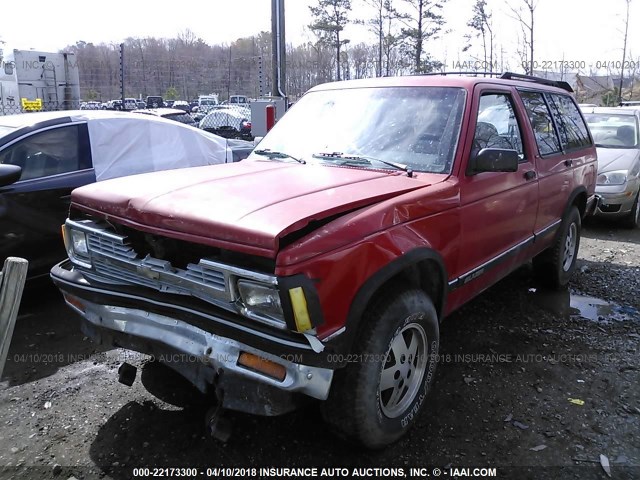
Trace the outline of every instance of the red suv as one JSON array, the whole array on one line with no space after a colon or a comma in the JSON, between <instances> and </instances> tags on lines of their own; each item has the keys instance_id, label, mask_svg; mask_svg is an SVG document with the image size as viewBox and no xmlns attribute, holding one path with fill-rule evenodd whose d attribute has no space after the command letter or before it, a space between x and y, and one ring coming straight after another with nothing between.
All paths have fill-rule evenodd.
<instances>
[{"instance_id":1,"label":"red suv","mask_svg":"<svg viewBox=\"0 0 640 480\"><path fill-rule=\"evenodd\" d=\"M436 75L337 82L312 88L276 125L247 160L238 163L140 175L93 184L73 191L70 215L63 229L69 260L53 268L52 277L70 306L84 317L84 332L101 342L150 354L178 371L202 391L215 393L219 411L225 408L274 416L292 410L307 397L322 400L325 419L340 435L375 449L398 439L414 424L431 386L438 357L439 324L444 317L530 259L538 276L551 286L564 286L575 269L582 218L595 205L596 151L588 129L567 84L506 73L500 79Z\"/></svg>"}]
</instances>

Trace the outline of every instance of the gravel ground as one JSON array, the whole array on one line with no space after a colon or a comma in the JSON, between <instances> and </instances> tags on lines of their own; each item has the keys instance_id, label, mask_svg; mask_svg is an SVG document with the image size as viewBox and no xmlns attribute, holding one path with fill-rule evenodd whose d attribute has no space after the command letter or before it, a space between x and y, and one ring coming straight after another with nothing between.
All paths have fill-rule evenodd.
<instances>
[{"instance_id":1,"label":"gravel ground","mask_svg":"<svg viewBox=\"0 0 640 480\"><path fill-rule=\"evenodd\" d=\"M444 321L441 333L443 362L439 365L435 385L417 425L404 440L382 451L370 452L355 448L333 437L320 420L317 404L277 419L231 414L234 431L229 443L220 444L204 434L204 400L172 372L136 354L120 350L106 350L82 336L76 316L62 304L59 294L47 284L28 286L0 387L0 478L133 478L133 467L189 466L208 467L401 467L410 478L410 467L439 466L447 478L456 478L454 467L496 467L498 478L609 478L601 462L608 462L612 479L640 478L640 231L619 230L614 225L590 222L583 232L578 273L565 293L546 292L533 282L528 266L520 269ZM130 389L117 382L117 369L124 360L140 367L138 379Z\"/></svg>"}]
</instances>

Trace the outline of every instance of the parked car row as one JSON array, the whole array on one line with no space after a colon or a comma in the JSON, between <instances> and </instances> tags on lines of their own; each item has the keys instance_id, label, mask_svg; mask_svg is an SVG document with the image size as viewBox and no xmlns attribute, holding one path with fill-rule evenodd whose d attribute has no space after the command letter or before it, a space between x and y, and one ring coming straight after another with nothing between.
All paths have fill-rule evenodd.
<instances>
[{"instance_id":1,"label":"parked car row","mask_svg":"<svg viewBox=\"0 0 640 480\"><path fill-rule=\"evenodd\" d=\"M197 127L211 133L228 138L251 139L251 113L247 97L235 95L226 103L217 103L217 98L210 96L204 96L198 101L198 105L192 107L188 102L179 100L173 101L168 101L159 96L149 96L145 101L137 100L133 98L126 98L123 109L121 100L113 100L105 103L95 102L82 102L80 109L85 110L117 110L136 111L136 113L146 113L171 119Z\"/></svg>"}]
</instances>

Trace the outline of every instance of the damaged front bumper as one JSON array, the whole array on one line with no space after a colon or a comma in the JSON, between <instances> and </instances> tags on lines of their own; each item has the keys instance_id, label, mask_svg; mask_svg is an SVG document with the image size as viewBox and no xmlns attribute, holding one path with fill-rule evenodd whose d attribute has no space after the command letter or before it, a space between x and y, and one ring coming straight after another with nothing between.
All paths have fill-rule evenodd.
<instances>
[{"instance_id":1,"label":"damaged front bumper","mask_svg":"<svg viewBox=\"0 0 640 480\"><path fill-rule=\"evenodd\" d=\"M325 365L304 364L304 359L314 355L306 342L296 343L280 337L269 338L264 332L244 332L257 338L257 342L244 342L212 332L216 325L230 324L229 319L189 308L170 302L164 303L158 299L136 293L119 291L90 282L79 272L74 269L68 260L55 266L50 273L54 283L63 293L67 304L84 318L83 331L98 342L151 355L180 373L203 392L224 390L223 407L265 415L276 415L293 409L296 395L301 394L322 400L328 397L334 371ZM259 347L260 341L272 344L271 353ZM200 325L183 320L195 315L201 319ZM266 369L243 360L244 358L257 359Z\"/></svg>"}]
</instances>

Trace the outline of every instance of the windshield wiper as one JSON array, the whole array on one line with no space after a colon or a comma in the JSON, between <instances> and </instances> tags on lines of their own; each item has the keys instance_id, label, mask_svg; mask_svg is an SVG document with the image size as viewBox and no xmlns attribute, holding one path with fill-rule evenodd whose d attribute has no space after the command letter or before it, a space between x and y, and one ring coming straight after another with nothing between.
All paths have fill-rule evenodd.
<instances>
[{"instance_id":1,"label":"windshield wiper","mask_svg":"<svg viewBox=\"0 0 640 480\"><path fill-rule=\"evenodd\" d=\"M265 156L271 159L292 159L301 164L306 164L306 160L300 159L286 153L277 151L273 151L270 149L261 149L259 150L254 150L254 154Z\"/></svg>"},{"instance_id":2,"label":"windshield wiper","mask_svg":"<svg viewBox=\"0 0 640 480\"><path fill-rule=\"evenodd\" d=\"M355 154L348 154L340 152L333 152L329 153L325 152L321 152L313 155L314 158L347 160L347 163L352 163L371 164L372 161L382 163L384 164L406 172L408 177L413 177L413 171L409 166L398 163L367 156Z\"/></svg>"}]
</instances>

